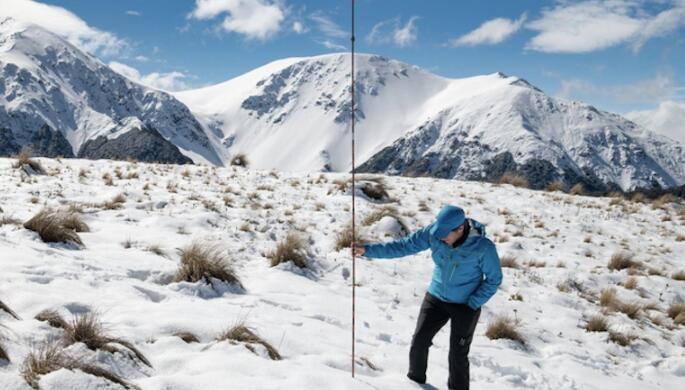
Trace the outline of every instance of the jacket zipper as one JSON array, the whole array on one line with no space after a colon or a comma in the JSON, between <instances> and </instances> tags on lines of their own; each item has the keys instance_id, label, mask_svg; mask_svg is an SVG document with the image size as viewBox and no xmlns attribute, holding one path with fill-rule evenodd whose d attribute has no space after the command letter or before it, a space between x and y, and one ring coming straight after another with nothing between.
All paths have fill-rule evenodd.
<instances>
[{"instance_id":1,"label":"jacket zipper","mask_svg":"<svg viewBox=\"0 0 685 390\"><path fill-rule=\"evenodd\" d=\"M454 271L456 267L456 262L454 265L447 281L446 282L443 275L443 297L446 297L446 293L447 287L446 289L447 283L449 280L450 282ZM450 250L449 257L449 261L452 262L453 258L451 251Z\"/></svg>"}]
</instances>

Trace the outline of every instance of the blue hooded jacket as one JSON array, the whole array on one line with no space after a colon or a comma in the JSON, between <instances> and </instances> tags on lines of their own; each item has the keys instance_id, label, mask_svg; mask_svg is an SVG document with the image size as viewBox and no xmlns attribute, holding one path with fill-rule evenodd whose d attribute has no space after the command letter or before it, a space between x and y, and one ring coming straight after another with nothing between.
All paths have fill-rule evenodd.
<instances>
[{"instance_id":1,"label":"blue hooded jacket","mask_svg":"<svg viewBox=\"0 0 685 390\"><path fill-rule=\"evenodd\" d=\"M499 258L494 243L485 237L485 227L477 221L468 218L471 228L468 238L459 246L454 248L444 243L440 238L461 225L465 221L463 210L453 206L445 206L434 223L396 241L365 245L365 256L371 258L396 258L414 254L430 248L435 265L428 293L446 302L465 304L475 310L485 304L496 292L502 281L502 273Z\"/></svg>"}]
</instances>

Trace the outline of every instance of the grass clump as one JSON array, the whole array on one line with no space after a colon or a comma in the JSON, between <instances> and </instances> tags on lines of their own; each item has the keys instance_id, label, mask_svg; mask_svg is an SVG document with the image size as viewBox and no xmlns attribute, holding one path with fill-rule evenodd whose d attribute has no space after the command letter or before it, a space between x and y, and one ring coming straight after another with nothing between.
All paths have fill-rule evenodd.
<instances>
[{"instance_id":1,"label":"grass clump","mask_svg":"<svg viewBox=\"0 0 685 390\"><path fill-rule=\"evenodd\" d=\"M16 169L21 169L28 174L45 174L46 171L40 162L31 158L32 156L32 151L28 148L24 148L20 153L15 156L16 160L12 167Z\"/></svg>"},{"instance_id":2,"label":"grass clump","mask_svg":"<svg viewBox=\"0 0 685 390\"><path fill-rule=\"evenodd\" d=\"M685 281L685 270L680 270L682 271L678 271L672 274L672 276L671 276L673 280L681 281Z\"/></svg>"},{"instance_id":3,"label":"grass clump","mask_svg":"<svg viewBox=\"0 0 685 390\"><path fill-rule=\"evenodd\" d=\"M66 329L70 326L56 310L46 309L37 314L34 318L39 321L43 322L47 322L50 326L56 328Z\"/></svg>"},{"instance_id":4,"label":"grass clump","mask_svg":"<svg viewBox=\"0 0 685 390\"><path fill-rule=\"evenodd\" d=\"M589 332L604 332L608 330L608 320L603 316L599 315L595 315L589 319L585 326L585 330Z\"/></svg>"},{"instance_id":5,"label":"grass clump","mask_svg":"<svg viewBox=\"0 0 685 390\"><path fill-rule=\"evenodd\" d=\"M68 211L57 211L50 209L44 209L23 224L25 228L34 231L38 233L43 242L70 242L80 245L84 245L77 233L78 232L85 232L89 231L88 227L83 221L79 213Z\"/></svg>"},{"instance_id":6,"label":"grass clump","mask_svg":"<svg viewBox=\"0 0 685 390\"><path fill-rule=\"evenodd\" d=\"M228 256L217 246L196 241L181 250L180 266L174 278L174 282L195 282L202 281L208 284L212 284L212 279L216 279L228 283L234 284L243 287L231 265Z\"/></svg>"},{"instance_id":7,"label":"grass clump","mask_svg":"<svg viewBox=\"0 0 685 390\"><path fill-rule=\"evenodd\" d=\"M569 190L569 194L581 196L586 194L585 188L582 183L577 183Z\"/></svg>"},{"instance_id":8,"label":"grass clump","mask_svg":"<svg viewBox=\"0 0 685 390\"><path fill-rule=\"evenodd\" d=\"M621 270L631 268L640 268L642 264L638 261L634 260L633 255L629 253L625 252L619 252L612 255L612 256L607 266L609 270Z\"/></svg>"},{"instance_id":9,"label":"grass clump","mask_svg":"<svg viewBox=\"0 0 685 390\"><path fill-rule=\"evenodd\" d=\"M150 367L152 366L148 359L132 344L125 340L111 337L106 334L103 324L98 313L93 312L74 316L71 321L65 329L63 337L63 345L68 346L77 343L83 343L91 350L102 350L112 353L120 351L113 344L118 344L124 347L133 353L141 362Z\"/></svg>"},{"instance_id":10,"label":"grass clump","mask_svg":"<svg viewBox=\"0 0 685 390\"><path fill-rule=\"evenodd\" d=\"M241 153L239 153L232 157L230 161L230 165L233 166L237 166L245 168L247 168L249 164L249 162L245 154Z\"/></svg>"},{"instance_id":11,"label":"grass clump","mask_svg":"<svg viewBox=\"0 0 685 390\"><path fill-rule=\"evenodd\" d=\"M120 385L126 389L132 390L139 389L137 386L129 383L117 375L103 368L91 364L87 364L64 353L62 348L56 344L42 344L31 351L24 360L21 370L21 374L24 379L31 388L38 390L40 377L50 373L61 369L76 370L101 378Z\"/></svg>"},{"instance_id":12,"label":"grass clump","mask_svg":"<svg viewBox=\"0 0 685 390\"><path fill-rule=\"evenodd\" d=\"M295 233L290 233L280 242L279 242L275 250L267 254L271 267L288 262L291 262L300 268L307 268L308 246L306 241Z\"/></svg>"},{"instance_id":13,"label":"grass clump","mask_svg":"<svg viewBox=\"0 0 685 390\"><path fill-rule=\"evenodd\" d=\"M681 325L685 324L685 304L681 303L674 303L670 305L667 311L667 315L672 319L673 319L674 323Z\"/></svg>"},{"instance_id":14,"label":"grass clump","mask_svg":"<svg viewBox=\"0 0 685 390\"><path fill-rule=\"evenodd\" d=\"M385 183L381 178L372 178L370 179L366 179L358 184L359 187L363 194L369 198L375 201L387 201L389 197Z\"/></svg>"},{"instance_id":15,"label":"grass clump","mask_svg":"<svg viewBox=\"0 0 685 390\"><path fill-rule=\"evenodd\" d=\"M624 288L631 290L636 288L638 285L638 280L636 277L632 276L631 276L623 283Z\"/></svg>"},{"instance_id":16,"label":"grass clump","mask_svg":"<svg viewBox=\"0 0 685 390\"><path fill-rule=\"evenodd\" d=\"M9 216L1 216L0 219L0 227L4 226L5 225L11 225L20 226L22 225L22 221L16 218Z\"/></svg>"},{"instance_id":17,"label":"grass clump","mask_svg":"<svg viewBox=\"0 0 685 390\"><path fill-rule=\"evenodd\" d=\"M0 310L5 312L17 320L20 320L20 317L8 306L3 302L0 299Z\"/></svg>"},{"instance_id":18,"label":"grass clump","mask_svg":"<svg viewBox=\"0 0 685 390\"><path fill-rule=\"evenodd\" d=\"M619 302L616 294L616 290L613 288L608 288L601 291L600 298L600 305L603 307L612 308L612 309L617 307Z\"/></svg>"},{"instance_id":19,"label":"grass clump","mask_svg":"<svg viewBox=\"0 0 685 390\"><path fill-rule=\"evenodd\" d=\"M511 172L506 172L501 176L499 180L499 184L509 184L516 187L525 188L529 188L529 184L528 180L524 177L515 173Z\"/></svg>"},{"instance_id":20,"label":"grass clump","mask_svg":"<svg viewBox=\"0 0 685 390\"><path fill-rule=\"evenodd\" d=\"M188 331L181 331L173 334L173 336L177 337L184 341L184 342L188 344L193 343L199 343L200 341L198 337L194 334Z\"/></svg>"},{"instance_id":21,"label":"grass clump","mask_svg":"<svg viewBox=\"0 0 685 390\"><path fill-rule=\"evenodd\" d=\"M335 241L335 250L337 251L348 248L351 248L353 241L358 245L363 245L364 241L361 237L358 231L358 229L353 238L352 226L351 223L343 228L337 235Z\"/></svg>"},{"instance_id":22,"label":"grass clump","mask_svg":"<svg viewBox=\"0 0 685 390\"><path fill-rule=\"evenodd\" d=\"M2 344L0 344L0 361L3 360L9 362L11 361L9 357Z\"/></svg>"},{"instance_id":23,"label":"grass clump","mask_svg":"<svg viewBox=\"0 0 685 390\"><path fill-rule=\"evenodd\" d=\"M239 324L230 328L219 335L216 340L219 341L226 341L226 340L245 343L247 348L254 352L254 348L250 344L258 344L263 346L267 351L269 358L273 360L281 360L282 358L279 352L271 345L243 324Z\"/></svg>"},{"instance_id":24,"label":"grass clump","mask_svg":"<svg viewBox=\"0 0 685 390\"><path fill-rule=\"evenodd\" d=\"M546 190L548 192L564 192L566 187L562 181L557 180L552 182L547 185Z\"/></svg>"},{"instance_id":25,"label":"grass clump","mask_svg":"<svg viewBox=\"0 0 685 390\"><path fill-rule=\"evenodd\" d=\"M486 337L492 340L501 339L507 339L519 342L524 344L525 340L517 328L520 326L519 321L513 320L506 316L497 316L493 321L489 323L485 333Z\"/></svg>"},{"instance_id":26,"label":"grass clump","mask_svg":"<svg viewBox=\"0 0 685 390\"><path fill-rule=\"evenodd\" d=\"M631 344L636 338L636 336L617 332L613 331L609 331L609 340L621 346L627 346Z\"/></svg>"},{"instance_id":27,"label":"grass clump","mask_svg":"<svg viewBox=\"0 0 685 390\"><path fill-rule=\"evenodd\" d=\"M508 268L516 269L520 268L520 267L515 256L511 255L503 255L500 259L500 263L501 267Z\"/></svg>"}]
</instances>

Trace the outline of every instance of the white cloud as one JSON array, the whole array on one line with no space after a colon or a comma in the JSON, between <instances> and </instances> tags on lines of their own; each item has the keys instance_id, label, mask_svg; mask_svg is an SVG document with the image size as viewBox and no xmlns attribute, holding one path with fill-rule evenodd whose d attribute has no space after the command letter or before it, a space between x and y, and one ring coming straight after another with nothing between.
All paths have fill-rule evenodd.
<instances>
[{"instance_id":1,"label":"white cloud","mask_svg":"<svg viewBox=\"0 0 685 390\"><path fill-rule=\"evenodd\" d=\"M538 33L527 44L528 49L544 52L557 53L581 53L595 51L622 44L632 44L633 50L637 51L649 40L655 37L668 35L685 24L685 4L682 0L662 1L652 1L651 3L668 4L668 8L656 14L650 11L653 7L648 7L650 2L646 0L586 0L578 2L559 1L555 8L543 10L540 18L527 24L526 27Z\"/></svg>"},{"instance_id":2,"label":"white cloud","mask_svg":"<svg viewBox=\"0 0 685 390\"><path fill-rule=\"evenodd\" d=\"M400 24L400 17L382 21L374 25L371 31L366 37L367 42L374 44L383 44L392 43L399 47L404 47L409 46L416 41L418 34L418 29L416 25L418 18L417 16L413 16L403 25Z\"/></svg>"},{"instance_id":3,"label":"white cloud","mask_svg":"<svg viewBox=\"0 0 685 390\"><path fill-rule=\"evenodd\" d=\"M337 44L329 40L324 40L322 41L315 41L318 43L322 45L328 49L335 50L343 51L347 49L344 45Z\"/></svg>"},{"instance_id":4,"label":"white cloud","mask_svg":"<svg viewBox=\"0 0 685 390\"><path fill-rule=\"evenodd\" d=\"M300 34L307 32L307 30L303 23L299 21L295 21L294 23L293 21L292 29L295 33Z\"/></svg>"},{"instance_id":5,"label":"white cloud","mask_svg":"<svg viewBox=\"0 0 685 390\"><path fill-rule=\"evenodd\" d=\"M177 71L166 73L162 73L154 72L143 76L138 70L128 65L114 61L109 63L109 67L118 73L132 80L144 85L166 91L178 91L188 89L190 87L185 80L189 77L185 74Z\"/></svg>"},{"instance_id":6,"label":"white cloud","mask_svg":"<svg viewBox=\"0 0 685 390\"><path fill-rule=\"evenodd\" d=\"M141 15L143 14L138 11L133 10L129 10L125 12L127 13L125 14L132 16L143 16Z\"/></svg>"},{"instance_id":7,"label":"white cloud","mask_svg":"<svg viewBox=\"0 0 685 390\"><path fill-rule=\"evenodd\" d=\"M285 18L285 10L281 1L271 0L196 0L195 8L187 17L199 20L210 20L225 14L224 18L219 28L228 32L232 32L244 35L247 39L254 39L265 40L275 35L281 29L281 24Z\"/></svg>"},{"instance_id":8,"label":"white cloud","mask_svg":"<svg viewBox=\"0 0 685 390\"><path fill-rule=\"evenodd\" d=\"M312 20L317 24L317 28L325 35L332 38L341 38L348 37L349 33L344 30L329 18L322 13L320 11L309 16L311 20Z\"/></svg>"},{"instance_id":9,"label":"white cloud","mask_svg":"<svg viewBox=\"0 0 685 390\"><path fill-rule=\"evenodd\" d=\"M685 24L685 2L683 2L680 7L669 9L657 14L654 18L647 21L639 32L633 44L633 50L637 51L650 39L657 37L667 36Z\"/></svg>"},{"instance_id":10,"label":"white cloud","mask_svg":"<svg viewBox=\"0 0 685 390\"><path fill-rule=\"evenodd\" d=\"M648 129L664 135L676 140L685 146L685 102L673 101L669 100L660 103L658 107L652 110L626 112L625 117L632 120Z\"/></svg>"},{"instance_id":11,"label":"white cloud","mask_svg":"<svg viewBox=\"0 0 685 390\"><path fill-rule=\"evenodd\" d=\"M114 34L90 26L83 20L71 12L61 7L49 5L30 0L1 0L0 17L10 17L25 22L36 24L63 37L79 48L88 52L105 56L112 56L120 54L129 47L128 43Z\"/></svg>"},{"instance_id":12,"label":"white cloud","mask_svg":"<svg viewBox=\"0 0 685 390\"><path fill-rule=\"evenodd\" d=\"M561 80L561 87L557 95L564 98L578 99L588 101L597 98L608 98L627 103L659 103L677 97L682 88L677 86L672 76L662 74L658 74L652 79L639 80L630 84L620 85L604 86L595 84L586 80L576 79Z\"/></svg>"},{"instance_id":13,"label":"white cloud","mask_svg":"<svg viewBox=\"0 0 685 390\"><path fill-rule=\"evenodd\" d=\"M507 39L515 33L521 28L527 17L524 12L517 20L513 20L504 18L496 18L485 22L474 30L458 38L451 40L450 44L455 47L461 46L492 45L500 43Z\"/></svg>"},{"instance_id":14,"label":"white cloud","mask_svg":"<svg viewBox=\"0 0 685 390\"><path fill-rule=\"evenodd\" d=\"M396 45L400 47L408 46L412 44L416 41L418 33L416 25L416 21L418 18L414 16L410 18L408 22L402 27L395 30L393 35L393 39Z\"/></svg>"}]
</instances>

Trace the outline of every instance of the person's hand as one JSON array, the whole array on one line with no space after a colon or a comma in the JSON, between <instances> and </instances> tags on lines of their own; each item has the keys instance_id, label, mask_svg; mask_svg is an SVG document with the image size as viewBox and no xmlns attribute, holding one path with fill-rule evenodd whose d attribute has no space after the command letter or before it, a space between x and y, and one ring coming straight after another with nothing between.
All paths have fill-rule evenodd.
<instances>
[{"instance_id":1,"label":"person's hand","mask_svg":"<svg viewBox=\"0 0 685 390\"><path fill-rule=\"evenodd\" d=\"M354 255L357 256L364 256L365 252L365 249L363 245L353 243L352 246L352 250Z\"/></svg>"}]
</instances>

